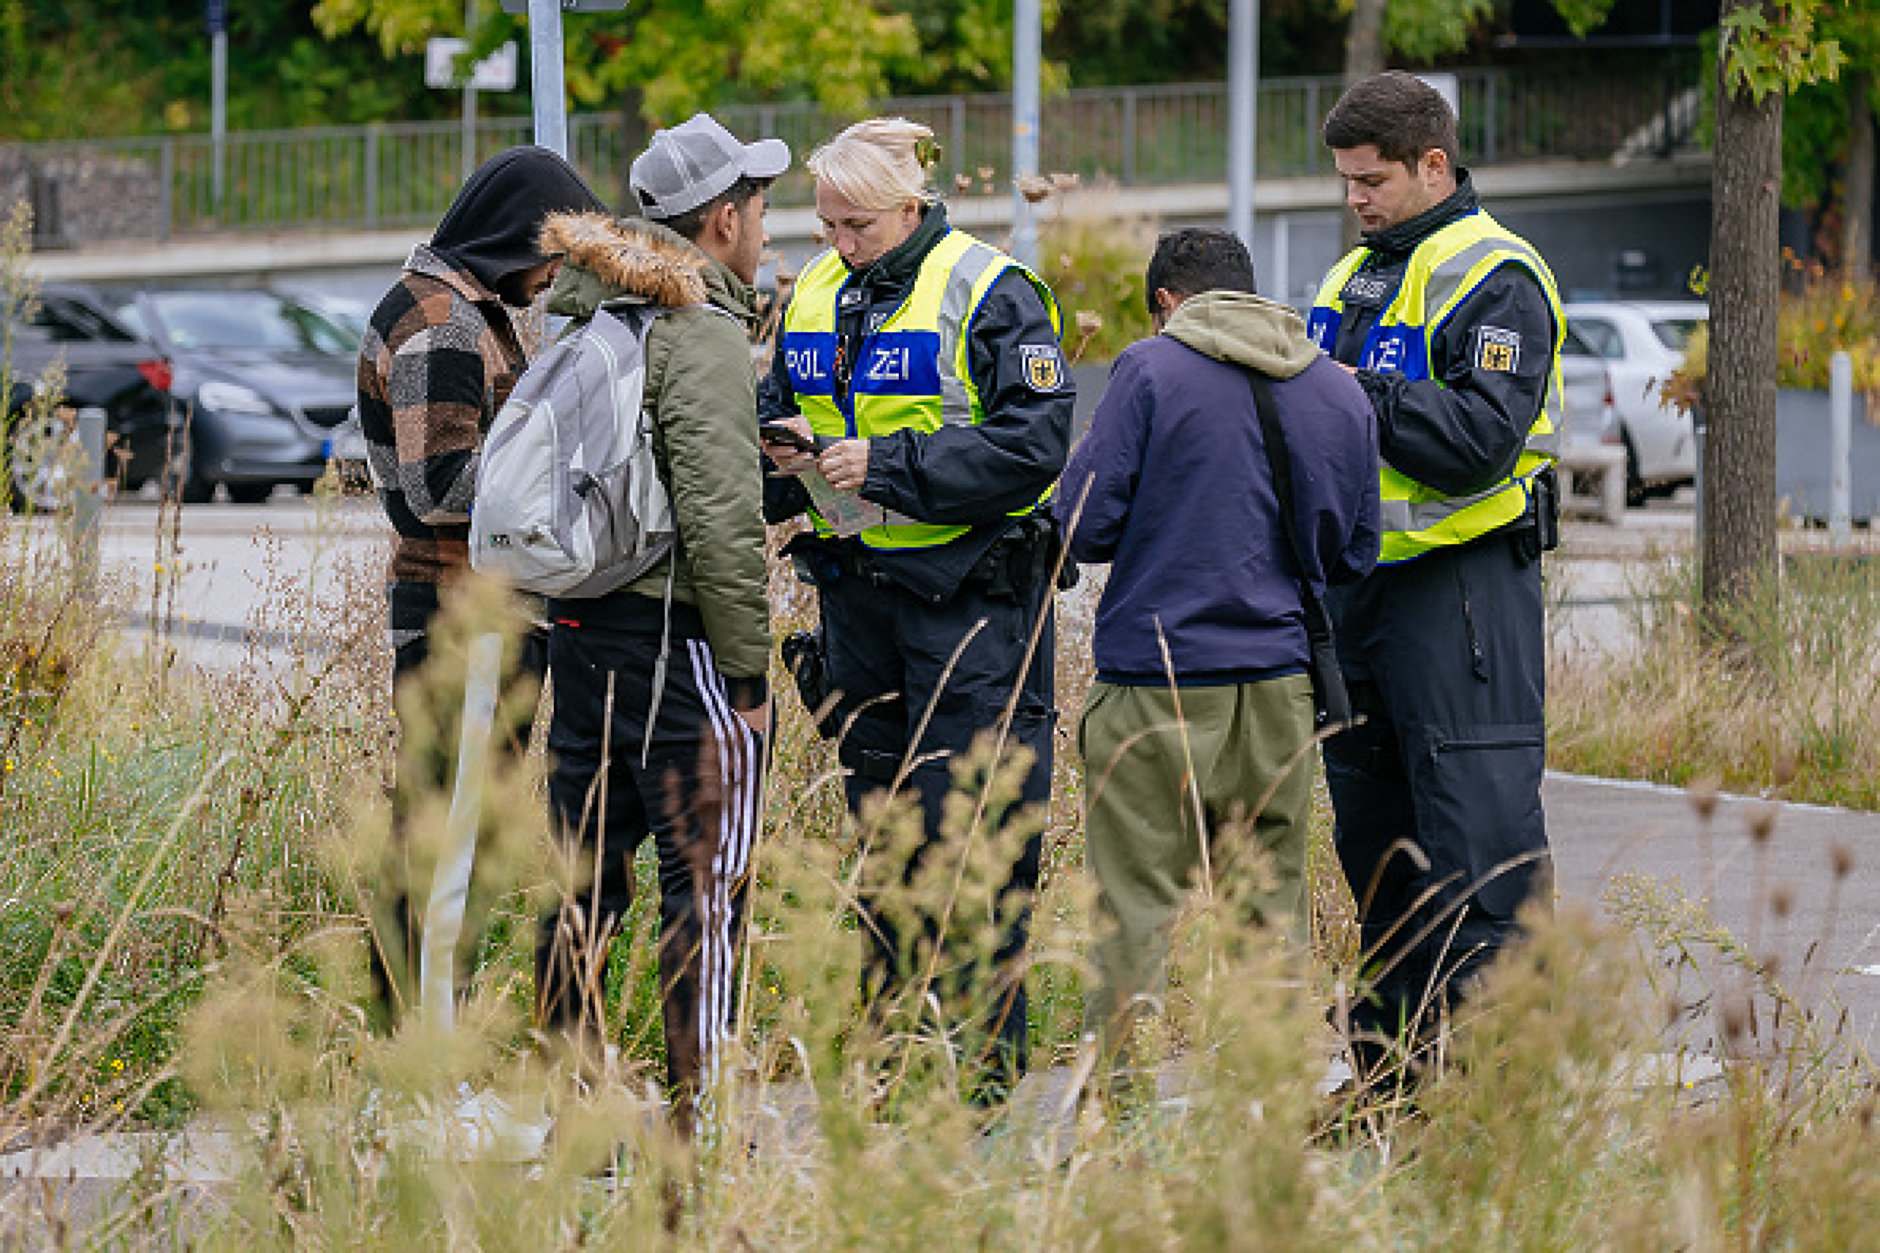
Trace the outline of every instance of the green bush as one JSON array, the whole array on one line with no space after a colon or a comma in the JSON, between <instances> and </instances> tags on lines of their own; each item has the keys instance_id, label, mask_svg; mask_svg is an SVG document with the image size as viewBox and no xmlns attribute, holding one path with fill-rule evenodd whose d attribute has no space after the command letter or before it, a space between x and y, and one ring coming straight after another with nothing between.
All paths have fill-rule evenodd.
<instances>
[{"instance_id":1,"label":"green bush","mask_svg":"<svg viewBox=\"0 0 1880 1253\"><path fill-rule=\"evenodd\" d=\"M1073 196L1094 198L1075 205L1077 213L1062 213L1040 230L1040 273L1057 297L1063 317L1065 351L1074 364L1110 361L1130 344L1153 333L1143 293L1143 273L1155 245L1155 226L1145 220L1107 216L1093 210L1102 204L1103 192L1070 192Z\"/></svg>"}]
</instances>

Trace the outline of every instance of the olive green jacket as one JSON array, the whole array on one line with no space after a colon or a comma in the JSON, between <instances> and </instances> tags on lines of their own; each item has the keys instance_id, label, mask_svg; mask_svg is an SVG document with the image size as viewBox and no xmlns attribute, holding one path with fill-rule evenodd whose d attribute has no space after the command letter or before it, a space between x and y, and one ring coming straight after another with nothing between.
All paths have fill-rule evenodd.
<instances>
[{"instance_id":1,"label":"olive green jacket","mask_svg":"<svg viewBox=\"0 0 1880 1253\"><path fill-rule=\"evenodd\" d=\"M565 258L546 305L549 312L582 321L604 305L654 303L672 311L656 320L646 340L644 403L651 418L656 459L669 492L679 537L673 595L698 608L720 672L730 679L759 679L767 673L770 647L761 464L755 412L755 372L748 328L755 319L753 290L727 267L672 231L646 219L613 219L600 214L561 214L548 217L542 232L542 251ZM622 592L659 599L664 595L670 562L663 562Z\"/></svg>"}]
</instances>

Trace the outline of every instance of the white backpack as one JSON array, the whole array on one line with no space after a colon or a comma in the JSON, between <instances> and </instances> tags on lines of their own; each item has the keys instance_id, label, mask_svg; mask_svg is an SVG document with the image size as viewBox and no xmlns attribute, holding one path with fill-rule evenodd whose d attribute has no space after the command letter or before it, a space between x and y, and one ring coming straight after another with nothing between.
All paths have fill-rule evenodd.
<instances>
[{"instance_id":1,"label":"white backpack","mask_svg":"<svg viewBox=\"0 0 1880 1253\"><path fill-rule=\"evenodd\" d=\"M646 334L662 310L649 306L628 306L616 313L603 309L529 365L495 419L482 449L470 522L470 564L522 590L557 597L594 598L615 590L646 573L670 552L676 535L669 498L656 466L643 397Z\"/></svg>"}]
</instances>

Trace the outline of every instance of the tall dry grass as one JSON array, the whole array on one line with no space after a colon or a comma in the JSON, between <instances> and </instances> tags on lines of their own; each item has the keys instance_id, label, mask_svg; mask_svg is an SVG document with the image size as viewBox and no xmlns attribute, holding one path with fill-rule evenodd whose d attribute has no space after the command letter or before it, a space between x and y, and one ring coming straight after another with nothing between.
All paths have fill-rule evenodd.
<instances>
[{"instance_id":1,"label":"tall dry grass","mask_svg":"<svg viewBox=\"0 0 1880 1253\"><path fill-rule=\"evenodd\" d=\"M1333 1108L1318 1094L1334 1041L1323 1012L1347 958L1332 944L1307 963L1240 925L1230 894L1197 902L1178 931L1158 1099L1119 1109L1078 1099L1090 1072L1075 1033L1089 912L1075 805L1040 814L1053 850L1032 964L1041 1077L990 1127L962 1102L946 1025L918 1015L879 1035L857 1014L856 847L891 846L910 815L891 806L858 825L844 818L830 750L786 697L755 902L743 1032L698 1143L675 1140L660 1107L650 918L641 914L617 949L608 1070L581 1084L528 1029L526 926L564 874L543 843L539 779L525 771L489 798L517 834L502 862L510 933L491 942L458 1030L373 1036L360 1010L366 938L359 871L381 830L386 718L377 668L308 635L300 677L254 691L235 678L206 689L155 648L123 655L104 634L73 654L1 802L17 838L4 880L8 934L40 937L7 950L9 1138L44 1144L85 1129L183 1125L219 1132L237 1169L211 1205L193 1204L156 1170L132 1180L105 1214L60 1229L57 1194L15 1208L9 1234L27 1243L190 1243L202 1247L494 1248L686 1243L712 1248L905 1247L1017 1241L1035 1247L1617 1248L1855 1247L1874 1197L1871 1071L1825 1058L1833 1032L1727 1055L1725 1076L1694 1091L1646 1064L1664 1046L1652 975L1668 950L1747 951L1692 911L1634 901L1635 935L1616 935L1576 915L1542 921L1456 1021L1448 1066L1409 1107L1381 1102ZM965 843L944 884L989 884L996 854ZM40 568L3 586L18 618L57 581ZM1078 619L1067 611L1063 707L1079 707ZM961 812L999 808L1000 773L978 768ZM877 1076L894 1063L909 1080L884 1119ZM783 625L808 621L801 592L779 584ZM61 778L81 751L101 755L81 780ZM1076 762L1064 761L1059 792L1080 787ZM532 1136L551 1112L556 1133L539 1150Z\"/></svg>"},{"instance_id":2,"label":"tall dry grass","mask_svg":"<svg viewBox=\"0 0 1880 1253\"><path fill-rule=\"evenodd\" d=\"M1777 572L1728 610L1727 631L1740 644L1729 651L1706 647L1698 633L1696 568L1686 559L1673 557L1642 565L1633 574L1627 626L1636 646L1617 654L1555 649L1548 658L1549 764L1569 771L1682 784L1708 781L1731 790L1871 810L1880 806L1880 565L1863 555L1788 554Z\"/></svg>"}]
</instances>

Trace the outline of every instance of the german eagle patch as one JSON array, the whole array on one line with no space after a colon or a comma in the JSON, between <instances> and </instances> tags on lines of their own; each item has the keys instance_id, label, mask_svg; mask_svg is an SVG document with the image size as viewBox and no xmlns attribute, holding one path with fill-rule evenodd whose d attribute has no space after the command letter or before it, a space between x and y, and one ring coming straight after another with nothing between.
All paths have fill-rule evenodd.
<instances>
[{"instance_id":1,"label":"german eagle patch","mask_svg":"<svg viewBox=\"0 0 1880 1253\"><path fill-rule=\"evenodd\" d=\"M1521 346L1521 337L1518 333L1485 324L1477 329L1477 345L1474 365L1480 370L1492 372L1512 372L1518 369Z\"/></svg>"},{"instance_id":2,"label":"german eagle patch","mask_svg":"<svg viewBox=\"0 0 1880 1253\"><path fill-rule=\"evenodd\" d=\"M1021 362L1026 385L1035 392L1044 393L1054 392L1060 389L1064 378L1061 356L1055 345L1020 345Z\"/></svg>"}]
</instances>

